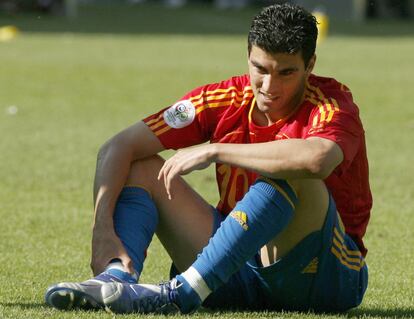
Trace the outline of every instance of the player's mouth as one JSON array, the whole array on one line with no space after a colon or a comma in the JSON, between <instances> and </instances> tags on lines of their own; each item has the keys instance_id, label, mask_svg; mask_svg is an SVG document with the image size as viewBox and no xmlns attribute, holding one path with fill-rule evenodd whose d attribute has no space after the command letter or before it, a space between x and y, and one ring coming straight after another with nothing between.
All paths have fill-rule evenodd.
<instances>
[{"instance_id":1,"label":"player's mouth","mask_svg":"<svg viewBox=\"0 0 414 319\"><path fill-rule=\"evenodd\" d=\"M270 103L278 99L279 97L280 96L268 94L261 91L259 91L259 93L261 96L264 102L268 102Z\"/></svg>"}]
</instances>

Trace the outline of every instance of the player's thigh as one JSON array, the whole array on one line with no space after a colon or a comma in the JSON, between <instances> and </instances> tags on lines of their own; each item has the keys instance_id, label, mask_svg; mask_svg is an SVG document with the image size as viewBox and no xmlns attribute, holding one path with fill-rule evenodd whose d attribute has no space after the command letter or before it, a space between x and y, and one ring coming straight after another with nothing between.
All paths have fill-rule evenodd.
<instances>
[{"instance_id":1,"label":"player's thigh","mask_svg":"<svg viewBox=\"0 0 414 319\"><path fill-rule=\"evenodd\" d=\"M289 181L289 183L295 191L298 199L293 217L288 226L261 250L261 257L264 265L269 265L273 263L290 252L293 248L307 236L312 233L322 229L328 211L329 199L329 193L323 181L314 179L305 179L301 180Z\"/></svg>"},{"instance_id":2,"label":"player's thigh","mask_svg":"<svg viewBox=\"0 0 414 319\"><path fill-rule=\"evenodd\" d=\"M172 183L173 197L170 201L168 197L163 182L157 179L158 173L163 165L164 161L160 156L154 156L136 162L132 165L129 176L127 181L127 185L139 185L149 190L155 203L159 213L159 223L157 227L156 234L179 270L182 271L189 267L196 258L197 255L207 243L212 234L214 220L213 209L183 178L179 177L175 178Z\"/></svg>"}]
</instances>

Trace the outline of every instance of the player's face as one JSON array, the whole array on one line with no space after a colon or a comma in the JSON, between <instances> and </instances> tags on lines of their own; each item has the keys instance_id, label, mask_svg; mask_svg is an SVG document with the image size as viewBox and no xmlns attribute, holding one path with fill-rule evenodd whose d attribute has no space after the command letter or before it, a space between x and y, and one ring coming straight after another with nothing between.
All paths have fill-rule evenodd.
<instances>
[{"instance_id":1,"label":"player's face","mask_svg":"<svg viewBox=\"0 0 414 319\"><path fill-rule=\"evenodd\" d=\"M311 60L306 70L301 53L293 54L280 53L276 54L271 54L253 45L250 53L248 61L251 84L256 100L257 109L261 114L265 116L268 122L272 123L290 114L303 100L307 80L313 68L315 61L315 55Z\"/></svg>"}]
</instances>

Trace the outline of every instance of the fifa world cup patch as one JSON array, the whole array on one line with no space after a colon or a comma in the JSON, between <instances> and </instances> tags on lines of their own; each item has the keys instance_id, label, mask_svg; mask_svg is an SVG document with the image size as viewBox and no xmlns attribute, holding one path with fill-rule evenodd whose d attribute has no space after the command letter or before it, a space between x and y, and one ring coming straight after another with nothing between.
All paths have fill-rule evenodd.
<instances>
[{"instance_id":1,"label":"fifa world cup patch","mask_svg":"<svg viewBox=\"0 0 414 319\"><path fill-rule=\"evenodd\" d=\"M182 100L173 105L164 112L163 116L166 123L171 127L176 129L183 128L189 125L194 121L195 115L195 108L192 102L188 100Z\"/></svg>"},{"instance_id":2,"label":"fifa world cup patch","mask_svg":"<svg viewBox=\"0 0 414 319\"><path fill-rule=\"evenodd\" d=\"M229 216L233 218L242 226L243 230L247 231L249 227L248 224L248 220L247 215L245 212L241 211L232 211Z\"/></svg>"}]
</instances>

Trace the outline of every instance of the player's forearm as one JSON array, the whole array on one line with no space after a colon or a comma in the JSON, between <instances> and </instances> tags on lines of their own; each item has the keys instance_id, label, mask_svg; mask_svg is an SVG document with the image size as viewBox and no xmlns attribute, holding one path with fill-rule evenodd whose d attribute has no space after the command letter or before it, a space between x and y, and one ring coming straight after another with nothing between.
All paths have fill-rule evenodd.
<instances>
[{"instance_id":1,"label":"player's forearm","mask_svg":"<svg viewBox=\"0 0 414 319\"><path fill-rule=\"evenodd\" d=\"M116 201L128 177L131 165L134 161L157 154L164 149L161 143L144 122L140 121L117 134L102 146L99 152L98 157L94 185L95 225L109 229L113 228L113 215Z\"/></svg>"},{"instance_id":2,"label":"player's forearm","mask_svg":"<svg viewBox=\"0 0 414 319\"><path fill-rule=\"evenodd\" d=\"M132 154L112 141L104 145L101 149L98 155L94 184L95 225L109 229L113 229L113 214L117 198L127 178L132 160Z\"/></svg>"},{"instance_id":3,"label":"player's forearm","mask_svg":"<svg viewBox=\"0 0 414 319\"><path fill-rule=\"evenodd\" d=\"M215 144L215 161L244 168L272 178L292 179L299 178L315 178L322 179L326 178L341 161L329 154L329 150L318 142L301 139L291 139L264 143L252 144Z\"/></svg>"}]
</instances>

